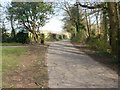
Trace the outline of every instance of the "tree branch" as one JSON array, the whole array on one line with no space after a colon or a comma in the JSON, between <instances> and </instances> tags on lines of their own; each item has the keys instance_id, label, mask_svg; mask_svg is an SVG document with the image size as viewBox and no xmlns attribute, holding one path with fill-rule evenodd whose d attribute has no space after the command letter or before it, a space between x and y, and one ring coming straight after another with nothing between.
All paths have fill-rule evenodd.
<instances>
[{"instance_id":1,"label":"tree branch","mask_svg":"<svg viewBox=\"0 0 120 90\"><path fill-rule=\"evenodd\" d=\"M80 6L85 8L92 9L103 8L102 5L103 4L99 4L94 6L83 5L79 2L78 1L78 5L80 5Z\"/></svg>"}]
</instances>

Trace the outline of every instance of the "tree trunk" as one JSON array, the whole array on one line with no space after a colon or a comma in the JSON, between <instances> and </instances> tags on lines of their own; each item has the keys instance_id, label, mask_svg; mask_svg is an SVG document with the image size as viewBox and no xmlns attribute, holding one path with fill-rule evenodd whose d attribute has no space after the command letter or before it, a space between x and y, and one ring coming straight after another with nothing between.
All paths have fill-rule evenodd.
<instances>
[{"instance_id":1,"label":"tree trunk","mask_svg":"<svg viewBox=\"0 0 120 90\"><path fill-rule=\"evenodd\" d=\"M80 23L79 16L79 6L78 8L79 5L77 3L76 1L76 4L77 14L77 18L76 29L77 33L81 32L79 30Z\"/></svg>"},{"instance_id":2,"label":"tree trunk","mask_svg":"<svg viewBox=\"0 0 120 90\"><path fill-rule=\"evenodd\" d=\"M117 3L115 2L110 2L106 3L108 4L108 10L110 25L110 30L111 36L110 34L111 38L111 41L112 53L115 57L118 56L118 43L119 39L118 41L119 37L118 39L119 34L118 36L119 30L119 20L117 12Z\"/></svg>"},{"instance_id":3,"label":"tree trunk","mask_svg":"<svg viewBox=\"0 0 120 90\"><path fill-rule=\"evenodd\" d=\"M13 26L13 15L11 15L10 19L12 31L11 30L11 35L14 39L15 37L15 30Z\"/></svg>"},{"instance_id":4,"label":"tree trunk","mask_svg":"<svg viewBox=\"0 0 120 90\"><path fill-rule=\"evenodd\" d=\"M98 20L99 13L96 13L96 31L97 29L99 36L100 34L100 32Z\"/></svg>"},{"instance_id":5,"label":"tree trunk","mask_svg":"<svg viewBox=\"0 0 120 90\"><path fill-rule=\"evenodd\" d=\"M33 31L32 35L33 33L33 37L36 43L39 43L38 35L37 35L36 31Z\"/></svg>"},{"instance_id":6,"label":"tree trunk","mask_svg":"<svg viewBox=\"0 0 120 90\"><path fill-rule=\"evenodd\" d=\"M91 32L91 23L90 14L88 17L88 22L89 28L89 32Z\"/></svg>"},{"instance_id":7,"label":"tree trunk","mask_svg":"<svg viewBox=\"0 0 120 90\"><path fill-rule=\"evenodd\" d=\"M88 33L88 38L90 38L91 37L90 30L88 22L88 19L87 14L85 9L85 15L86 21L86 25Z\"/></svg>"},{"instance_id":8,"label":"tree trunk","mask_svg":"<svg viewBox=\"0 0 120 90\"><path fill-rule=\"evenodd\" d=\"M120 2L118 2L117 5L117 11L118 15L117 13L118 17L118 21L119 25L118 32L118 55L119 65L120 67Z\"/></svg>"},{"instance_id":9,"label":"tree trunk","mask_svg":"<svg viewBox=\"0 0 120 90\"><path fill-rule=\"evenodd\" d=\"M107 24L107 20L106 11L104 9L103 14L103 28L104 36L103 37L105 41L107 41L108 29Z\"/></svg>"}]
</instances>

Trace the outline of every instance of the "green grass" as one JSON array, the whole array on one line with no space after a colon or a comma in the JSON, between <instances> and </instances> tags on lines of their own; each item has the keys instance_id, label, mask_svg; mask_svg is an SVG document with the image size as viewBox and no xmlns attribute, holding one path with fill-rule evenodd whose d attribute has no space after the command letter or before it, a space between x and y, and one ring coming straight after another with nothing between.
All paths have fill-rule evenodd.
<instances>
[{"instance_id":1,"label":"green grass","mask_svg":"<svg viewBox=\"0 0 120 90\"><path fill-rule=\"evenodd\" d=\"M2 68L3 72L10 71L12 70L13 71L17 68L20 62L21 58L24 58L25 54L26 51L27 53L27 47L2 47ZM4 74L6 74L5 72Z\"/></svg>"},{"instance_id":2,"label":"green grass","mask_svg":"<svg viewBox=\"0 0 120 90\"><path fill-rule=\"evenodd\" d=\"M0 43L0 45L5 46L18 46L23 45L25 44L19 43Z\"/></svg>"},{"instance_id":3,"label":"green grass","mask_svg":"<svg viewBox=\"0 0 120 90\"><path fill-rule=\"evenodd\" d=\"M18 72L20 73L19 68L22 64L22 63L26 61L28 62L30 59L30 62L32 62L31 60L34 60L35 62L36 63L31 63L28 67L27 65L26 70L30 70L34 72L34 75L31 75L34 80L35 78L35 80L40 82L40 85L43 85L38 87L47 87L47 85L46 85L48 78L47 80L48 74L45 63L44 61L45 57L46 48L44 47L38 47L40 48L36 47L37 48L33 47L2 47L2 70L4 78L2 80L2 87L4 88L8 87L12 88L16 88L17 87L15 83L14 82L13 80L12 82L12 78L14 75L14 73ZM29 57L28 58L29 54L33 54L33 58ZM6 78L10 78L11 79L6 79Z\"/></svg>"},{"instance_id":4,"label":"green grass","mask_svg":"<svg viewBox=\"0 0 120 90\"><path fill-rule=\"evenodd\" d=\"M5 56L10 54L14 54L19 55L26 51L26 47L2 47L2 55Z\"/></svg>"},{"instance_id":5,"label":"green grass","mask_svg":"<svg viewBox=\"0 0 120 90\"><path fill-rule=\"evenodd\" d=\"M28 52L28 47L2 47L2 56L1 54L2 58L2 76L8 77L6 76L13 75L11 74L15 72L13 71L17 71L19 66L21 62L21 60L23 60L26 55L27 50ZM2 80L3 85L1 86L4 87L6 85L5 82L9 81L4 78ZM13 87L12 85L11 87Z\"/></svg>"}]
</instances>

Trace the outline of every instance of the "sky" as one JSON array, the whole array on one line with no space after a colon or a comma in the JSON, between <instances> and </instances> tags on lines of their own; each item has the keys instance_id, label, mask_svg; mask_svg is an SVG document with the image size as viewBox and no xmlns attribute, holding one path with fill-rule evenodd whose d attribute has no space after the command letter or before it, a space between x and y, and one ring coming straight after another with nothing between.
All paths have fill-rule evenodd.
<instances>
[{"instance_id":1,"label":"sky","mask_svg":"<svg viewBox=\"0 0 120 90\"><path fill-rule=\"evenodd\" d=\"M50 19L48 23L47 22L45 26L40 29L44 30L49 30L53 32L60 32L64 29L62 29L63 25L63 23L61 19L61 15L57 16L56 16Z\"/></svg>"},{"instance_id":2,"label":"sky","mask_svg":"<svg viewBox=\"0 0 120 90\"><path fill-rule=\"evenodd\" d=\"M41 30L46 30L52 32L59 33L63 30L62 26L63 28L63 23L61 19L62 19L63 16L60 14L56 15L55 15L50 19L49 20L45 25L46 26L41 27ZM6 1L0 0L1 5L2 4L6 4L3 2L10 2L12 0L4 0ZM8 27L10 27L9 25Z\"/></svg>"}]
</instances>

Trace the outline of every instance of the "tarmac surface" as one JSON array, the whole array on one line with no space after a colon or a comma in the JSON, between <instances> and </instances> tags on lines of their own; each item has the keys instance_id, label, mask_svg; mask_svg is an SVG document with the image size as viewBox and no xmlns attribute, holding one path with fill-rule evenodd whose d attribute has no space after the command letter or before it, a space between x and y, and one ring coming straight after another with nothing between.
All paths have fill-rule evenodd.
<instances>
[{"instance_id":1,"label":"tarmac surface","mask_svg":"<svg viewBox=\"0 0 120 90\"><path fill-rule=\"evenodd\" d=\"M47 58L48 73L49 77L49 88L118 88L118 77L117 73L113 71L107 67L104 66L98 62L94 60L89 56L83 52L82 52L74 47L70 42L69 40L61 40L63 41L59 41L52 43L48 49Z\"/></svg>"}]
</instances>

